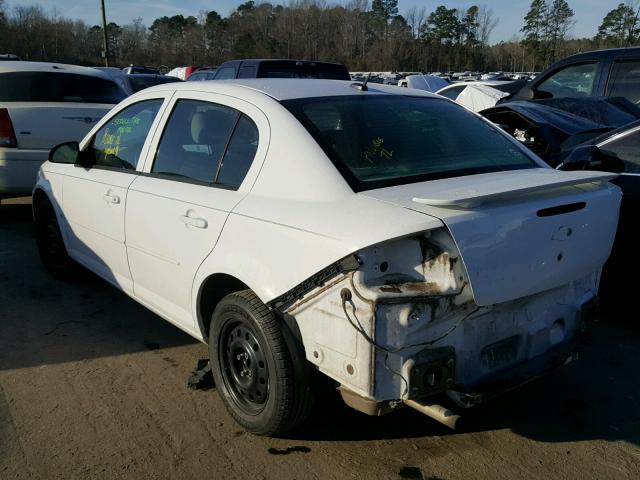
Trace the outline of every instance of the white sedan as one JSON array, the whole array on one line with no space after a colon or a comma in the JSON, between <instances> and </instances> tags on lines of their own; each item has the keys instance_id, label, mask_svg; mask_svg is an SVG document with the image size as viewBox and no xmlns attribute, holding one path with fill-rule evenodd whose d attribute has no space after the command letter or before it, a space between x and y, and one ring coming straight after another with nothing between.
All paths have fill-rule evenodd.
<instances>
[{"instance_id":1,"label":"white sedan","mask_svg":"<svg viewBox=\"0 0 640 480\"><path fill-rule=\"evenodd\" d=\"M144 90L121 103L80 142L57 146L41 169L33 197L38 248L45 267L58 278L73 278L77 261L176 326L209 345L213 375L222 398L232 416L249 431L270 436L294 427L304 420L312 402L315 370L332 378L348 405L375 416L407 404L453 427L458 416L436 402L440 396L465 408L572 359L576 340L596 295L601 268L609 255L616 230L621 193L604 172L557 172L487 121L440 96L393 87L336 81L275 79L169 84Z\"/></svg>"}]
</instances>

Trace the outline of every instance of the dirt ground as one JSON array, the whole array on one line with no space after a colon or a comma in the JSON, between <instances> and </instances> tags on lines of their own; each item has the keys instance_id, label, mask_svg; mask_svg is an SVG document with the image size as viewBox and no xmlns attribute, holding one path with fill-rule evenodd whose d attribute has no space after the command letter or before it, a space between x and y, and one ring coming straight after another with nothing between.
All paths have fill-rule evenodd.
<instances>
[{"instance_id":1,"label":"dirt ground","mask_svg":"<svg viewBox=\"0 0 640 480\"><path fill-rule=\"evenodd\" d=\"M102 281L88 274L79 284L64 284L50 278L40 265L33 238L29 200L4 201L0 209L0 479L162 479L166 478L275 479L514 479L518 478L583 479L640 479L640 323L611 317L597 325L580 361L466 414L466 427L454 433L409 408L381 418L371 418L351 410L332 397L324 400L304 426L283 439L259 438L243 432L229 417L215 391L188 390L187 379L199 359L207 356L206 348Z\"/></svg>"}]
</instances>

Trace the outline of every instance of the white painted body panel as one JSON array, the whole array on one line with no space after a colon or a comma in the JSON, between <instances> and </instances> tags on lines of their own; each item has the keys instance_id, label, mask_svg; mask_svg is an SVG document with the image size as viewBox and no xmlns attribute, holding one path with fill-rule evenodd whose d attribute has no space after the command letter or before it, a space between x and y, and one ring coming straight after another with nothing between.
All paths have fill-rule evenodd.
<instances>
[{"instance_id":1,"label":"white painted body panel","mask_svg":"<svg viewBox=\"0 0 640 480\"><path fill-rule=\"evenodd\" d=\"M595 172L578 172L576 176L546 175L552 171L545 169L538 172L524 170L464 177L371 191L364 194L440 218L447 226L461 252L477 305L489 305L509 301L555 288L599 269L609 256L617 226L617 216L609 214L619 209L621 195L618 189L605 182L612 175ZM579 211L545 217L537 216L540 210L585 201L585 207ZM448 208L439 205L471 202L471 187L477 193L479 206ZM548 177L547 190L540 190L544 177ZM516 185L509 196L506 185ZM439 201L423 200L436 197Z\"/></svg>"},{"instance_id":2,"label":"white painted body panel","mask_svg":"<svg viewBox=\"0 0 640 480\"><path fill-rule=\"evenodd\" d=\"M63 180L63 198L62 207L68 224L69 254L92 270L127 292L131 292L133 287L125 250L125 209L129 185L135 180L135 175L99 169L86 170L80 167L70 166Z\"/></svg>"},{"instance_id":3,"label":"white painted body panel","mask_svg":"<svg viewBox=\"0 0 640 480\"><path fill-rule=\"evenodd\" d=\"M198 82L163 85L136 94L118 106L115 111L146 98L167 98L142 151L137 173L104 172L83 180L73 173L79 167L44 164L38 183L66 221L61 223L72 256L114 283L142 304L202 341L204 333L198 307L202 285L213 274L228 274L243 282L270 306L307 279L354 252L362 262L356 272L340 274L281 309L294 318L300 330L307 359L332 378L366 398L404 398L403 386L387 369L403 369L416 348L386 358L350 325L342 310L340 291L345 287L354 290L354 311L367 334L394 348L427 340L466 320L465 326L443 344L461 349L460 378L471 384L490 372L476 368L484 346L501 341L501 335L521 335L525 346L537 339L539 347L518 351L517 361L531 359L554 343L543 338L570 339L576 332L580 307L596 293L600 269L609 254L615 230L621 192L601 174L555 172L538 159L540 169L463 177L354 193L308 132L276 99L359 94L348 82L250 80L239 82ZM148 176L162 130L174 102L180 98L199 98L228 105L246 113L257 123L260 136L259 149L250 171L237 192ZM541 209L583 201L587 207L569 214L540 218L535 214ZM423 310L436 298L439 307L414 325L407 318L416 304ZM407 88L372 86L368 95L407 94ZM122 211L103 201L105 190L118 189ZM181 218L189 213L206 223L206 229L185 224ZM442 251L432 255L421 245L434 241ZM554 322L564 316L561 338ZM526 305L527 321L517 318ZM430 98L430 93L409 93ZM80 147L89 144L91 132Z\"/></svg>"}]
</instances>

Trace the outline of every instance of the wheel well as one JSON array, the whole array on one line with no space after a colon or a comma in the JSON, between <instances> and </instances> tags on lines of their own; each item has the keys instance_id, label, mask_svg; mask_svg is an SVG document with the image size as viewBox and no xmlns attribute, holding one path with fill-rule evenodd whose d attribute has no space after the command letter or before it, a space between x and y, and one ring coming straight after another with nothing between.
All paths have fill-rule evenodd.
<instances>
[{"instance_id":1,"label":"wheel well","mask_svg":"<svg viewBox=\"0 0 640 480\"><path fill-rule=\"evenodd\" d=\"M213 313L218 303L226 296L232 293L243 290L248 289L247 285L231 275L218 273L209 276L204 282L200 289L198 297L198 321L200 330L203 336L204 341L208 342L210 322Z\"/></svg>"},{"instance_id":2,"label":"wheel well","mask_svg":"<svg viewBox=\"0 0 640 480\"><path fill-rule=\"evenodd\" d=\"M49 201L49 199L47 195L42 189L39 188L34 191L32 198L32 204L34 207L43 201Z\"/></svg>"},{"instance_id":3,"label":"wheel well","mask_svg":"<svg viewBox=\"0 0 640 480\"><path fill-rule=\"evenodd\" d=\"M35 219L36 210L37 206L44 202L50 202L48 195L41 188L37 188L34 192L32 196L32 210L33 218Z\"/></svg>"}]
</instances>

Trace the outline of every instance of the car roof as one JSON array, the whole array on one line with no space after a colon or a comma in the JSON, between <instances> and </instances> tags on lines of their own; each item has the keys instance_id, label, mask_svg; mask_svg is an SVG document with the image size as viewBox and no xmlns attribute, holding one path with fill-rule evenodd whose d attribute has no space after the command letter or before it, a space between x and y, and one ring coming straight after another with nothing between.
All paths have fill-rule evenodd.
<instances>
[{"instance_id":1,"label":"car roof","mask_svg":"<svg viewBox=\"0 0 640 480\"><path fill-rule=\"evenodd\" d=\"M368 83L368 91L364 92L353 86L362 84L358 82L335 80L301 79L236 79L234 80L215 80L196 82L173 83L152 87L146 91L160 90L185 91L207 91L212 93L235 94L242 96L243 92L250 90L262 93L280 101L304 98L356 95L362 94L375 95L392 95L417 96L440 98L440 97L421 90L409 91L405 88L387 85Z\"/></svg>"},{"instance_id":2,"label":"car roof","mask_svg":"<svg viewBox=\"0 0 640 480\"><path fill-rule=\"evenodd\" d=\"M575 54L562 59L551 66L578 61L582 59L592 59L596 58L600 59L615 58L640 57L640 47L627 47L623 48L615 48L594 50Z\"/></svg>"},{"instance_id":3,"label":"car roof","mask_svg":"<svg viewBox=\"0 0 640 480\"><path fill-rule=\"evenodd\" d=\"M64 64L60 63L37 62L25 61L4 61L0 63L0 73L17 72L45 72L70 73L98 77L111 80L113 76L105 71L99 70L95 68Z\"/></svg>"}]
</instances>

